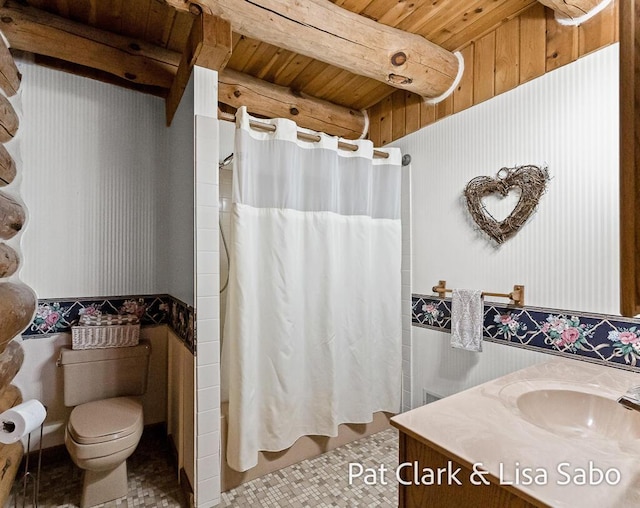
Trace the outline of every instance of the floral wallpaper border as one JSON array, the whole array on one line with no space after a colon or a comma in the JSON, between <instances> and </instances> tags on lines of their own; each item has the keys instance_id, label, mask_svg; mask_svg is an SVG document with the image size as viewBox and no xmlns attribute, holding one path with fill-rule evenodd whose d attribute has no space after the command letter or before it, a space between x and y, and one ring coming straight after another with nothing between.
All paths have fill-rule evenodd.
<instances>
[{"instance_id":1,"label":"floral wallpaper border","mask_svg":"<svg viewBox=\"0 0 640 508\"><path fill-rule=\"evenodd\" d=\"M616 316L531 307L518 308L487 301L484 305L484 339L490 341L544 352L640 372L640 320ZM412 317L413 325L442 331L451 331L451 298L440 299L436 296L413 294L412 299Z\"/></svg>"},{"instance_id":2,"label":"floral wallpaper border","mask_svg":"<svg viewBox=\"0 0 640 508\"><path fill-rule=\"evenodd\" d=\"M23 339L35 339L57 333L70 332L71 326L76 324L81 315L94 313L98 311L111 314L136 314L140 319L142 326L165 324L169 325L191 352L195 354L196 347L195 320L195 312L194 308L169 295L139 295L137 296L102 297L65 299L39 299L35 316L28 328L22 334Z\"/></svg>"}]
</instances>

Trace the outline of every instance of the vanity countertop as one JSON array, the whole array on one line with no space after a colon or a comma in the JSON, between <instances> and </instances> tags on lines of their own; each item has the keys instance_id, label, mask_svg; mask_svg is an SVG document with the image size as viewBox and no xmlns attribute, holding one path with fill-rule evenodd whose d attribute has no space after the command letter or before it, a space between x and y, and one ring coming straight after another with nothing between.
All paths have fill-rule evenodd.
<instances>
[{"instance_id":1,"label":"vanity countertop","mask_svg":"<svg viewBox=\"0 0 640 508\"><path fill-rule=\"evenodd\" d=\"M391 423L404 433L466 466L482 463L479 469L488 472L494 483L500 483L510 490L516 489L537 504L571 508L640 507L640 413L630 412L631 424L618 428L621 418L626 421L627 415L605 401L604 425L594 432L587 428L572 429L570 422L557 432L549 430L521 410L518 400L523 394L542 390L587 393L614 401L632 386L640 385L640 375L633 372L567 359L558 359L550 362L532 366L393 417ZM604 480L596 486L599 476L596 469L609 473L610 485ZM574 410L556 406L555 414L566 412L570 416ZM524 472L540 481L530 483L524 476ZM576 413L589 414L590 409L583 407ZM606 421L608 414L612 414L611 422ZM619 471L619 482L615 471Z\"/></svg>"}]
</instances>

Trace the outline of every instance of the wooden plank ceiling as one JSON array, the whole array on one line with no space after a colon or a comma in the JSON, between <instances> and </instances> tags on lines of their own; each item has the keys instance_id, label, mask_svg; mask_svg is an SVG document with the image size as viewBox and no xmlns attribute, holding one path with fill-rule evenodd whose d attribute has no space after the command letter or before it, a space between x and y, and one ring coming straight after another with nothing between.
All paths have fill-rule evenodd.
<instances>
[{"instance_id":1,"label":"wooden plank ceiling","mask_svg":"<svg viewBox=\"0 0 640 508\"><path fill-rule=\"evenodd\" d=\"M387 25L421 35L448 50L457 50L501 23L516 16L536 1L534 0L408 0L331 0L341 7ZM233 54L227 67L276 84L337 104L358 110L370 107L392 93L395 89L385 84L271 45L234 33ZM25 4L86 25L110 32L142 40L167 49L180 52L184 49L193 18L189 13L177 11L159 0L28 0Z\"/></svg>"},{"instance_id":2,"label":"wooden plank ceiling","mask_svg":"<svg viewBox=\"0 0 640 508\"><path fill-rule=\"evenodd\" d=\"M469 66L457 91L456 106L451 97L439 106L422 107L422 98L407 91L399 91L386 84L237 33L232 33L233 51L226 68L287 88L297 94L319 99L354 110L370 110L373 120L371 137L377 142L387 142L410 132L431 121L478 102L507 89L500 80L513 80L516 85L525 81L526 68L515 78L508 73L518 72L517 68L500 68L501 59L509 59L509 52L519 50L509 42L498 47L501 34L509 34L515 23L520 27L520 38L526 39L527 24L518 20L533 9L540 11L543 26L545 17L552 18L552 12L533 0L332 0L336 5L386 25L420 35L449 51L461 50ZM0 0L0 30L10 27L12 13L20 17L25 10L33 18L40 18L31 31L40 32L40 50L29 47L28 36L20 49L43 54L42 37L51 37L51 44L60 44L64 37L56 38L44 30L57 25L60 34L73 29L74 36L100 43L113 34L120 51L136 50L153 55L154 63L165 77L153 84L136 82L136 71L115 75L108 64L91 66L91 58L75 56L73 52L88 51L80 45L39 57L36 61L146 92L166 97L171 86L166 80L175 74L180 57L188 48L189 35L196 15L184 10L177 10L166 2L170 0L11 0ZM485 53L495 62L489 71L505 74L483 81ZM544 69L544 51L553 49L553 42L541 45L541 61ZM549 21L549 29L573 36L576 32L562 31ZM391 111L397 111L391 127ZM515 67L526 65L524 61L517 61ZM14 34L24 29L16 25ZM547 62L547 71L555 67ZM469 87L470 79L473 83L473 93ZM401 114L403 126L399 128Z\"/></svg>"},{"instance_id":3,"label":"wooden plank ceiling","mask_svg":"<svg viewBox=\"0 0 640 508\"><path fill-rule=\"evenodd\" d=\"M513 19L501 24L481 37L461 48L465 63L465 71L459 84L449 97L436 105L428 104L415 95L398 89L369 109L370 124L369 137L379 147L448 116L457 113L541 76L588 54L618 41L618 17L619 1L613 1L600 13L579 26L564 26L555 21L554 12L539 3L535 3Z\"/></svg>"}]
</instances>

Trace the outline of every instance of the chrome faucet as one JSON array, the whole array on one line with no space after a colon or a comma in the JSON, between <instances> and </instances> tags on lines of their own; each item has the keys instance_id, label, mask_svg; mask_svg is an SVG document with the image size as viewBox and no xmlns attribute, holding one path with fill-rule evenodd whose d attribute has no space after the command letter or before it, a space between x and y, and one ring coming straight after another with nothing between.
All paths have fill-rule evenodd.
<instances>
[{"instance_id":1,"label":"chrome faucet","mask_svg":"<svg viewBox=\"0 0 640 508\"><path fill-rule=\"evenodd\" d=\"M636 386L631 388L622 396L618 398L617 402L627 409L632 410L640 411L640 386Z\"/></svg>"}]
</instances>

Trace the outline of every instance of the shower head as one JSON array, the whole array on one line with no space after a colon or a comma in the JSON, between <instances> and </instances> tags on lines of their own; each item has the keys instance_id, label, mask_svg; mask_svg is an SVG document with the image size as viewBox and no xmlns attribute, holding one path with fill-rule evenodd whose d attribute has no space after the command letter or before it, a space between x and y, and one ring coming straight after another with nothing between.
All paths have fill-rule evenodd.
<instances>
[{"instance_id":1,"label":"shower head","mask_svg":"<svg viewBox=\"0 0 640 508\"><path fill-rule=\"evenodd\" d=\"M223 168L227 166L233 162L234 154L232 153L226 157L222 162L219 162L219 169Z\"/></svg>"}]
</instances>

